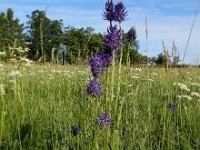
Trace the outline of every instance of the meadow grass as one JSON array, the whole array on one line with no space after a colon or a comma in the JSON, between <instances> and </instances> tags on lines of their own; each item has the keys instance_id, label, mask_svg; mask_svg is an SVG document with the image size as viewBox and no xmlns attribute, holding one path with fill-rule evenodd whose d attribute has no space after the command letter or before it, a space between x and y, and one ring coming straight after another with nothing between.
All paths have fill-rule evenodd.
<instances>
[{"instance_id":1,"label":"meadow grass","mask_svg":"<svg viewBox=\"0 0 200 150\"><path fill-rule=\"evenodd\" d=\"M167 73L164 68L148 68L148 76L146 76L146 70L137 71L134 67L128 67L122 66L119 75L118 64L114 68L107 71L100 80L103 91L102 97L92 97L88 95L86 91L89 80L90 70L89 66L63 65L65 66L48 64L40 65L34 65L31 67L21 66L10 64L3 64L0 68L0 145L0 149L25 149L29 150L48 149L79 149L83 150L94 149L103 149L124 150L140 149L144 150L151 149L173 149L183 149L187 150L192 149L200 150L200 95L200 84L199 69L192 68L188 68L180 70L175 68L169 69ZM106 142L105 139L105 129L102 129L97 118L106 112L108 111L112 119L111 126L106 132ZM77 126L81 128L81 133L75 136L72 133L72 126ZM106 103L109 103L109 111L106 107Z\"/></svg>"}]
</instances>

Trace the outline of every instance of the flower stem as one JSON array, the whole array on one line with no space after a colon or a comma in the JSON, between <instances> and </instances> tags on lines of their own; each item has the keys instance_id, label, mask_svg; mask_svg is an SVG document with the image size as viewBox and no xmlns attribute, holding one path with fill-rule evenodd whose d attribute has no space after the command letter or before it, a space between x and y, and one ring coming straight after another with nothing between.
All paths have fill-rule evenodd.
<instances>
[{"instance_id":1,"label":"flower stem","mask_svg":"<svg viewBox=\"0 0 200 150\"><path fill-rule=\"evenodd\" d=\"M121 82L120 84L121 78L121 66L122 62L123 50L122 43L120 46L120 57L118 70L117 83L117 92L116 97L115 108L114 113L116 116L117 118L117 110L119 109L117 109L119 98L120 90L120 86ZM121 23L119 23L120 29L120 36L122 42L122 28Z\"/></svg>"},{"instance_id":2,"label":"flower stem","mask_svg":"<svg viewBox=\"0 0 200 150\"><path fill-rule=\"evenodd\" d=\"M5 107L4 109L5 105L5 102L3 94L1 94L2 100L2 109L1 118L1 122L0 135L0 146L1 148L2 138L2 133L4 125L4 111Z\"/></svg>"},{"instance_id":3,"label":"flower stem","mask_svg":"<svg viewBox=\"0 0 200 150\"><path fill-rule=\"evenodd\" d=\"M104 146L103 150L108 150L108 129L104 129L103 133L104 135L104 145L103 148Z\"/></svg>"}]
</instances>

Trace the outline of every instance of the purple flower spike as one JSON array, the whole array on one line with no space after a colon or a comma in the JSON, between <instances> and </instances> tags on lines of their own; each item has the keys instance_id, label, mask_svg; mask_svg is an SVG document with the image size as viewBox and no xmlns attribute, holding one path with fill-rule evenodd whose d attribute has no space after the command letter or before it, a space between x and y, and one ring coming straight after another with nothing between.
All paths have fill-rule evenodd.
<instances>
[{"instance_id":1,"label":"purple flower spike","mask_svg":"<svg viewBox=\"0 0 200 150\"><path fill-rule=\"evenodd\" d=\"M114 10L114 6L112 2L113 1L110 1L108 0L105 5L105 9L104 14L103 16L105 20L112 21L114 20L115 15Z\"/></svg>"},{"instance_id":2,"label":"purple flower spike","mask_svg":"<svg viewBox=\"0 0 200 150\"><path fill-rule=\"evenodd\" d=\"M114 9L115 11L115 16L114 20L120 22L125 21L126 20L127 12L126 10L125 12L125 8L123 3L121 2L120 2L116 4Z\"/></svg>"},{"instance_id":3,"label":"purple flower spike","mask_svg":"<svg viewBox=\"0 0 200 150\"><path fill-rule=\"evenodd\" d=\"M132 28L128 31L127 36L127 38L128 42L132 42L136 40L136 29L134 27L130 27Z\"/></svg>"},{"instance_id":4,"label":"purple flower spike","mask_svg":"<svg viewBox=\"0 0 200 150\"><path fill-rule=\"evenodd\" d=\"M110 51L110 53L114 50L115 50L119 49L121 40L120 37L120 31L118 30L116 25L112 27L111 25L109 29L107 29L108 35L107 33L104 37L104 44L105 42L104 46L107 51Z\"/></svg>"},{"instance_id":5,"label":"purple flower spike","mask_svg":"<svg viewBox=\"0 0 200 150\"><path fill-rule=\"evenodd\" d=\"M176 109L177 107L177 105L173 103L169 103L167 107L170 112L170 109L173 113Z\"/></svg>"},{"instance_id":6,"label":"purple flower spike","mask_svg":"<svg viewBox=\"0 0 200 150\"><path fill-rule=\"evenodd\" d=\"M101 54L97 54L100 56L103 63L103 66L106 68L110 66L111 64L112 58L112 54L110 53L99 53Z\"/></svg>"},{"instance_id":7,"label":"purple flower spike","mask_svg":"<svg viewBox=\"0 0 200 150\"><path fill-rule=\"evenodd\" d=\"M109 66L111 63L111 59L112 57L110 53L98 53L95 57L91 58L89 62L91 67L91 72L92 72L94 77L96 78L101 76L106 67L110 67Z\"/></svg>"},{"instance_id":8,"label":"purple flower spike","mask_svg":"<svg viewBox=\"0 0 200 150\"><path fill-rule=\"evenodd\" d=\"M91 80L90 81L90 82L87 88L88 95L89 94L90 94L94 96L100 96L101 94L101 90L100 83L95 79Z\"/></svg>"},{"instance_id":9,"label":"purple flower spike","mask_svg":"<svg viewBox=\"0 0 200 150\"><path fill-rule=\"evenodd\" d=\"M81 134L81 129L82 128L78 127L73 126L72 129L72 130L71 132L73 136L77 136L80 132Z\"/></svg>"},{"instance_id":10,"label":"purple flower spike","mask_svg":"<svg viewBox=\"0 0 200 150\"><path fill-rule=\"evenodd\" d=\"M101 76L102 75L104 70L104 66L102 61L102 57L100 55L96 55L96 56L91 58L89 62L89 63L91 67L91 72L92 72L94 77L96 78Z\"/></svg>"},{"instance_id":11,"label":"purple flower spike","mask_svg":"<svg viewBox=\"0 0 200 150\"><path fill-rule=\"evenodd\" d=\"M105 129L111 128L110 127L111 121L111 117L109 115L105 114L101 116L98 118L98 119L102 128Z\"/></svg>"}]
</instances>

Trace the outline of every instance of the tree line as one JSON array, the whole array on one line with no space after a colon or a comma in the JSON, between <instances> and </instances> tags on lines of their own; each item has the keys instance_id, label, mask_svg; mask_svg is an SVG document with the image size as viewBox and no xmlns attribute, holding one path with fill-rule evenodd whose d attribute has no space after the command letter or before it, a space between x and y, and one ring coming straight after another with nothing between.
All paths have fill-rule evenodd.
<instances>
[{"instance_id":1,"label":"tree line","mask_svg":"<svg viewBox=\"0 0 200 150\"><path fill-rule=\"evenodd\" d=\"M87 62L88 59L97 53L103 51L103 39L104 35L101 33L95 33L94 28L90 27L84 28L77 28L70 26L64 27L63 20L52 20L46 16L45 11L36 10L31 13L31 15L27 15L27 19L28 21L23 25L18 18L14 18L14 13L12 9L8 7L6 13L2 12L0 14L0 53L4 52L5 56L0 58L7 61L13 58L21 57L22 54L14 50L20 47L29 49L30 50L23 54L30 59L41 62L48 62L52 61L54 63L64 63L66 62L71 64L78 63ZM139 48L139 41L135 41L130 51L130 64L144 64L148 62L158 64L164 64L164 57L161 52L157 57L148 58L138 52ZM123 36L123 55L124 57L122 61L126 61L127 46L126 33L122 30Z\"/></svg>"}]
</instances>

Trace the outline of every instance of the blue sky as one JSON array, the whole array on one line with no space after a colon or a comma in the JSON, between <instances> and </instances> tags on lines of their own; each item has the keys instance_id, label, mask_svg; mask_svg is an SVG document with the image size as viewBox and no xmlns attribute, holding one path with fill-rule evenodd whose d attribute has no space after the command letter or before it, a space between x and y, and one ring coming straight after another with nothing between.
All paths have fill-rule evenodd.
<instances>
[{"instance_id":1,"label":"blue sky","mask_svg":"<svg viewBox=\"0 0 200 150\"><path fill-rule=\"evenodd\" d=\"M137 30L137 38L140 42L140 53L145 54L145 17L149 18L148 19L148 29L149 33L148 46L148 56L157 56L158 53L162 52L162 39L171 54L172 43L173 39L180 54L180 58L182 59L184 51L190 31L195 11L199 0L121 0L125 5L128 12L128 19L123 24L123 30L128 31L131 26L135 26ZM54 19L62 19L64 23L64 27L70 25L76 27L83 27L92 26L95 30L95 32L99 32L104 33L109 23L102 19L102 16L105 3L106 0L0 0L0 12L4 11L5 12L7 8L11 8L14 10L15 16L21 20L24 24L27 20L26 15L37 9L41 10L45 10L48 5L47 17ZM200 21L200 17L199 13L198 13L189 45L185 60L186 63L200 63L200 39ZM113 0L114 4L115 3L120 1Z\"/></svg>"}]
</instances>

